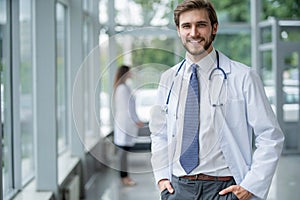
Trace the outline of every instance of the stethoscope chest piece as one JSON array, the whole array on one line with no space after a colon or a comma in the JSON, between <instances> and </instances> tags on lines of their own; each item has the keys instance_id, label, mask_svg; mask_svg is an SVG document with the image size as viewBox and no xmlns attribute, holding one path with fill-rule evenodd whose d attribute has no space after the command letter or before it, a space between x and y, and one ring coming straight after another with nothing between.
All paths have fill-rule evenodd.
<instances>
[{"instance_id":1,"label":"stethoscope chest piece","mask_svg":"<svg viewBox=\"0 0 300 200\"><path fill-rule=\"evenodd\" d=\"M223 106L226 100L226 97L225 93L227 92L226 83L226 79L224 79L222 75L214 75L210 81L209 84L209 100L212 107L219 107Z\"/></svg>"}]
</instances>

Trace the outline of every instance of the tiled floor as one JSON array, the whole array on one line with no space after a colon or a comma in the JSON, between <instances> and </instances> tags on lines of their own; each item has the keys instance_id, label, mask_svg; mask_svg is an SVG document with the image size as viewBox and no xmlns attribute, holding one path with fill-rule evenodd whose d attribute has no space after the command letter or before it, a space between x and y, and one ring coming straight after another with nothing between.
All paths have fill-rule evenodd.
<instances>
[{"instance_id":1,"label":"tiled floor","mask_svg":"<svg viewBox=\"0 0 300 200\"><path fill-rule=\"evenodd\" d=\"M93 179L93 183L90 188L86 192L86 200L152 200L159 199L159 194L156 188L154 181L153 175L151 171L150 160L150 153L134 153L129 156L129 160L130 166L129 171L130 177L138 183L134 187L123 186L120 181L119 174L116 170L110 168L106 168L105 170L98 173L94 175Z\"/></svg>"},{"instance_id":2,"label":"tiled floor","mask_svg":"<svg viewBox=\"0 0 300 200\"><path fill-rule=\"evenodd\" d=\"M288 156L286 155L281 157L276 173L273 179L272 185L269 193L268 200L292 200L300 199L300 155L290 155Z\"/></svg>"},{"instance_id":3,"label":"tiled floor","mask_svg":"<svg viewBox=\"0 0 300 200\"><path fill-rule=\"evenodd\" d=\"M125 187L121 185L118 174L115 170L107 168L107 169L94 175L93 183L86 193L87 195L86 200L159 200L159 194L154 183L153 174L151 173L150 160L150 153L136 153L129 156L130 169L130 175L137 183L137 185L133 187ZM289 156L282 156L269 193L268 200L281 200L300 199L300 155L291 155Z\"/></svg>"}]
</instances>

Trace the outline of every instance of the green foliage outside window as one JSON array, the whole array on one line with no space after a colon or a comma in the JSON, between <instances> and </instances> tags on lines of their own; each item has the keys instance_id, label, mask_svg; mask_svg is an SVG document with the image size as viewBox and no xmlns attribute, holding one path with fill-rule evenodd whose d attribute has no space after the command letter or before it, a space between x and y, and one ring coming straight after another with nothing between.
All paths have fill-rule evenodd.
<instances>
[{"instance_id":1,"label":"green foliage outside window","mask_svg":"<svg viewBox=\"0 0 300 200\"><path fill-rule=\"evenodd\" d=\"M264 0L262 4L262 20L264 20L268 18L270 16L272 16L278 19L299 19L300 17L300 11L299 13L300 7L300 0Z\"/></svg>"},{"instance_id":2,"label":"green foliage outside window","mask_svg":"<svg viewBox=\"0 0 300 200\"><path fill-rule=\"evenodd\" d=\"M240 33L237 29L234 33L218 33L214 44L215 48L223 52L231 58L239 61L251 66L251 32L246 32L242 29ZM173 57L177 57L170 52L163 51L166 49L170 49L170 47L174 47L174 44L178 38L170 38L163 41L157 38L151 40L151 42L156 43L159 49L154 49L148 48L138 39L135 40L133 49L136 49L132 52L133 64L135 66L141 66L146 63L159 63L172 66L179 61ZM232 23L237 24L241 24L241 23L250 25L251 18L250 13L250 0L224 0L220 1L216 0L211 0L215 7L219 20L220 25L228 24ZM300 0L263 0L261 3L262 11L261 16L261 20L266 20L270 15L278 19L300 19ZM162 1L158 0L151 1L134 0L134 2L142 6L145 26L149 25L150 22L155 13L155 7ZM173 15L174 3L178 1L171 0L167 5L170 9L164 14L169 16L169 22L174 28ZM179 4L183 0L178 0ZM179 55L184 57L184 54Z\"/></svg>"}]
</instances>

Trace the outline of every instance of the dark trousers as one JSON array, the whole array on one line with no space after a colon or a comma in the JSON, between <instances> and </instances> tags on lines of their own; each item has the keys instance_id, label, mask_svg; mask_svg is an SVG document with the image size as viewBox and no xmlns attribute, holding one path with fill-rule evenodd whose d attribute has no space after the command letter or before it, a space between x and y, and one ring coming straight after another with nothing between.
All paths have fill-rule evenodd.
<instances>
[{"instance_id":1,"label":"dark trousers","mask_svg":"<svg viewBox=\"0 0 300 200\"><path fill-rule=\"evenodd\" d=\"M128 169L127 164L128 166L127 159L127 154L129 150L130 152L131 147L125 146L117 146L121 149L117 150L120 152L118 152L120 164L120 177L123 178L128 176Z\"/></svg>"},{"instance_id":2,"label":"dark trousers","mask_svg":"<svg viewBox=\"0 0 300 200\"><path fill-rule=\"evenodd\" d=\"M166 190L162 191L161 194L161 200L238 200L238 199L233 193L229 193L225 195L219 195L218 193L223 189L236 184L234 180L234 179L227 181L215 181L191 180L180 178L173 176L172 183L172 185L175 191L172 195Z\"/></svg>"}]
</instances>

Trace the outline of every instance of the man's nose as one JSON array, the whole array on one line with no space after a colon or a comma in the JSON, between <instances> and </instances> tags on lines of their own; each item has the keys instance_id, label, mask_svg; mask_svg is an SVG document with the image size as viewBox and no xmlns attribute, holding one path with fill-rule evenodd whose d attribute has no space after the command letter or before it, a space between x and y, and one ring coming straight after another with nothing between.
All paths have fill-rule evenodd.
<instances>
[{"instance_id":1,"label":"man's nose","mask_svg":"<svg viewBox=\"0 0 300 200\"><path fill-rule=\"evenodd\" d=\"M199 33L196 26L192 26L191 28L190 35L194 37L198 35Z\"/></svg>"}]
</instances>

